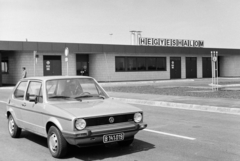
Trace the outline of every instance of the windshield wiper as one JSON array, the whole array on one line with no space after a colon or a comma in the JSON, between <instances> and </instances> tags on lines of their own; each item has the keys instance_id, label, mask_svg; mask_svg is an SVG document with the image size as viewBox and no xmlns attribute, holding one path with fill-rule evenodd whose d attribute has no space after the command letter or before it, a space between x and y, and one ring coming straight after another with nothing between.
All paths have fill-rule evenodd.
<instances>
[{"instance_id":1,"label":"windshield wiper","mask_svg":"<svg viewBox=\"0 0 240 161\"><path fill-rule=\"evenodd\" d=\"M79 98L90 97L94 97L91 95L82 95L80 96L74 97L75 99Z\"/></svg>"},{"instance_id":2,"label":"windshield wiper","mask_svg":"<svg viewBox=\"0 0 240 161\"><path fill-rule=\"evenodd\" d=\"M68 96L51 96L53 97L48 97L51 98L71 98Z\"/></svg>"}]
</instances>

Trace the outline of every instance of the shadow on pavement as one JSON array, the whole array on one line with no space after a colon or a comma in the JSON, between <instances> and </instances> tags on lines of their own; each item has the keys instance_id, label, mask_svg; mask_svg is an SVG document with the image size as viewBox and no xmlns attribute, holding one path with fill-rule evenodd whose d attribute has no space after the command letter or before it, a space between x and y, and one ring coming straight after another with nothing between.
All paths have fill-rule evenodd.
<instances>
[{"instance_id":1,"label":"shadow on pavement","mask_svg":"<svg viewBox=\"0 0 240 161\"><path fill-rule=\"evenodd\" d=\"M47 141L47 139L38 135L32 133L27 131L22 131L21 136L20 134L20 138L24 138L38 144L47 148L48 148Z\"/></svg>"},{"instance_id":2,"label":"shadow on pavement","mask_svg":"<svg viewBox=\"0 0 240 161\"><path fill-rule=\"evenodd\" d=\"M70 151L67 157L71 158L72 157L82 160L90 161L95 160L101 160L111 158L113 158L126 155L150 150L155 148L155 145L145 142L141 140L135 139L133 143L128 147L121 147L116 143L107 144L107 145L82 148L79 148L75 146L72 146Z\"/></svg>"},{"instance_id":3,"label":"shadow on pavement","mask_svg":"<svg viewBox=\"0 0 240 161\"><path fill-rule=\"evenodd\" d=\"M76 146L69 146L68 153L65 159L68 158L75 158L83 160L100 160L104 159L117 157L129 154L136 153L144 151L147 151L155 148L155 145L149 143L141 140L135 139L133 143L128 147L121 147L116 143L112 143L104 145L88 147L80 148ZM48 148L47 141L47 139L27 131L22 131L20 138L24 138L28 140L38 144L46 148ZM49 155L51 155L50 152Z\"/></svg>"}]
</instances>

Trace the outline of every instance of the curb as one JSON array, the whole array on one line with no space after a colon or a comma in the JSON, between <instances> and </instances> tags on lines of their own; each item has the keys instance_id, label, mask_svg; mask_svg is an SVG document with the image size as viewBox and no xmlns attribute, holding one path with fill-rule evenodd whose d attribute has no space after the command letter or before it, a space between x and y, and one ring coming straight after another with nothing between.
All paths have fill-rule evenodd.
<instances>
[{"instance_id":1,"label":"curb","mask_svg":"<svg viewBox=\"0 0 240 161\"><path fill-rule=\"evenodd\" d=\"M121 85L136 84L142 84L155 83L159 83L174 82L183 82L196 81L193 79L188 79L184 80L178 79L180 80L166 80L152 81L142 81L136 82L138 81L130 82L114 82L102 83L98 83L103 86L108 85Z\"/></svg>"},{"instance_id":2,"label":"curb","mask_svg":"<svg viewBox=\"0 0 240 161\"><path fill-rule=\"evenodd\" d=\"M212 112L228 114L240 115L240 109L238 108L219 107L215 106L203 105L192 104L176 103L170 102L158 101L140 100L135 99L119 98L111 97L112 99L127 103L134 104L144 105L155 106L159 106L169 108L183 109L192 110L204 111L208 112Z\"/></svg>"}]
</instances>

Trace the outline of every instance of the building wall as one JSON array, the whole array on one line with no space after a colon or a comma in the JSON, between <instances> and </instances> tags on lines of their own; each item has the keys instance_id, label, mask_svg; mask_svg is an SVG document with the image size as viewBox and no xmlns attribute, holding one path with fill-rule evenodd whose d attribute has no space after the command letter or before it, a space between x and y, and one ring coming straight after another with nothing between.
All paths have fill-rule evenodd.
<instances>
[{"instance_id":1,"label":"building wall","mask_svg":"<svg viewBox=\"0 0 240 161\"><path fill-rule=\"evenodd\" d=\"M9 52L11 53L3 54L4 57L8 57L9 68L9 72L7 74L3 74L2 77L3 84L16 84L19 79L21 79L22 73L22 67L26 67L27 71L27 76L33 76L33 71L35 71L31 69L33 69L33 53L31 52L24 52L26 53L18 52Z\"/></svg>"},{"instance_id":2,"label":"building wall","mask_svg":"<svg viewBox=\"0 0 240 161\"><path fill-rule=\"evenodd\" d=\"M181 56L180 54L157 54L141 53L137 54L127 53L128 54L120 53L107 53L105 54L90 54L89 56L90 72L90 76L94 77L95 78L99 81L122 81L143 80L153 80L166 79L170 79L170 64L169 66L170 61L170 57L181 57L181 74L182 78L186 78L186 63L185 56ZM162 71L134 72L116 72L115 69L115 57L117 56L131 56L138 57L136 56L143 57L166 57L166 71Z\"/></svg>"},{"instance_id":3,"label":"building wall","mask_svg":"<svg viewBox=\"0 0 240 161\"><path fill-rule=\"evenodd\" d=\"M240 60L240 56L236 55L233 55L229 56L222 56L220 60L220 76L223 77L233 77L240 76L240 66L239 64Z\"/></svg>"},{"instance_id":4,"label":"building wall","mask_svg":"<svg viewBox=\"0 0 240 161\"><path fill-rule=\"evenodd\" d=\"M17 52L13 52L5 54L3 54L4 57L8 57L9 67L9 73L7 74L3 74L2 77L2 83L5 84L15 84L21 79L22 73L22 67L26 67L27 73L27 77L38 76L42 76L44 75L43 62L43 56L46 55L59 55L61 56L62 66L62 75L67 75L67 64L65 61L65 56L63 53L57 52L53 53L47 52L38 52L39 57L36 62L35 67L35 73L34 70L34 61L35 59L33 55L33 52L29 51L30 52L23 52L19 51ZM70 53L68 57L69 61L68 66L68 75L76 75L76 54L72 53Z\"/></svg>"},{"instance_id":5,"label":"building wall","mask_svg":"<svg viewBox=\"0 0 240 161\"><path fill-rule=\"evenodd\" d=\"M185 79L186 77L186 57L185 56L181 56L181 78Z\"/></svg>"},{"instance_id":6,"label":"building wall","mask_svg":"<svg viewBox=\"0 0 240 161\"><path fill-rule=\"evenodd\" d=\"M203 70L202 65L202 56L197 56L197 78L202 78L203 76L203 71L202 68Z\"/></svg>"},{"instance_id":7,"label":"building wall","mask_svg":"<svg viewBox=\"0 0 240 161\"><path fill-rule=\"evenodd\" d=\"M89 75L93 77L98 81L128 81L153 80L170 79L170 57L181 57L181 78L184 79L186 78L186 57L197 57L197 78L202 78L202 57L210 56L206 54L196 54L172 53L151 54L149 53L90 53L89 56ZM3 53L1 57L8 57L9 65L9 74L2 74L2 84L15 84L21 78L22 72L22 67L26 67L28 73L27 77L38 76L44 76L44 71L43 56L48 55L60 55L62 63L62 75L67 75L67 62L65 62L65 56L63 52L36 52L39 56L35 65L35 75L34 72L34 59L32 51L27 52L18 51ZM115 72L115 56L154 57L166 57L166 71L132 72ZM239 67L240 56L236 55L232 55L230 56L222 56L220 60L220 76L240 76L240 65ZM72 76L76 74L76 53L70 53L68 57L68 75Z\"/></svg>"},{"instance_id":8,"label":"building wall","mask_svg":"<svg viewBox=\"0 0 240 161\"><path fill-rule=\"evenodd\" d=\"M125 54L121 53L108 53L104 54L91 54L89 55L90 75L91 76L95 78L99 81L122 81L143 80L155 80L166 79L170 79L170 57L181 57L181 78L184 79L186 78L186 57L197 57L197 78L202 78L202 57L205 56L205 57L210 55L200 55L202 56L192 54L191 56L182 54L153 54L143 53L135 54L129 53ZM152 57L156 57L161 56L166 57L166 71L161 71L139 72L116 72L115 69L115 57L117 56L131 56L138 57L136 56Z\"/></svg>"}]
</instances>

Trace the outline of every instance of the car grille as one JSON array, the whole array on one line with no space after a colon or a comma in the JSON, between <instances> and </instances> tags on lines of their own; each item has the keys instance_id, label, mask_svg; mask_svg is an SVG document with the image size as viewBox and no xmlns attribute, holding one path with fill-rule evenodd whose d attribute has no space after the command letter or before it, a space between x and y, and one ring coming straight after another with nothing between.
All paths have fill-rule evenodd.
<instances>
[{"instance_id":1,"label":"car grille","mask_svg":"<svg viewBox=\"0 0 240 161\"><path fill-rule=\"evenodd\" d=\"M103 125L112 124L116 123L129 122L134 120L134 114L128 114L124 115L120 115L112 116L108 116L96 118L89 118L85 119L86 122L88 127L91 126ZM112 117L114 118L114 122L112 123L110 123L109 118Z\"/></svg>"}]
</instances>

